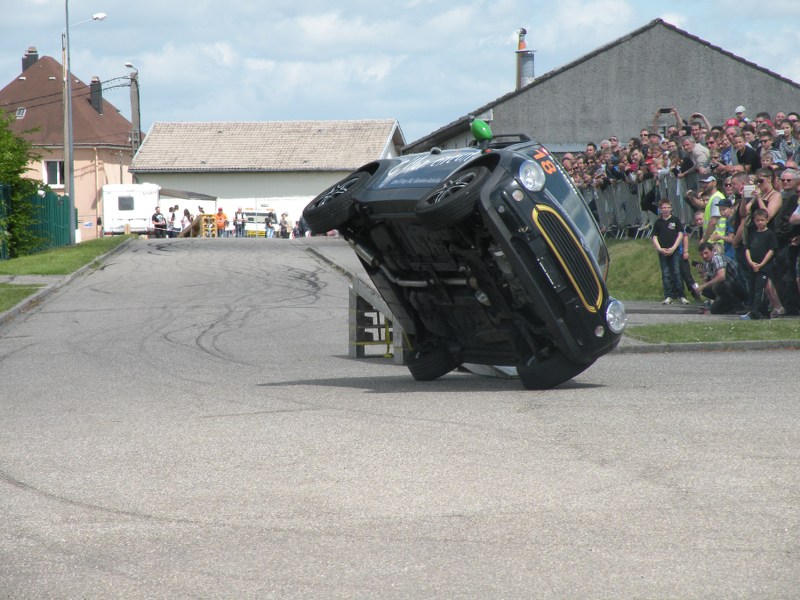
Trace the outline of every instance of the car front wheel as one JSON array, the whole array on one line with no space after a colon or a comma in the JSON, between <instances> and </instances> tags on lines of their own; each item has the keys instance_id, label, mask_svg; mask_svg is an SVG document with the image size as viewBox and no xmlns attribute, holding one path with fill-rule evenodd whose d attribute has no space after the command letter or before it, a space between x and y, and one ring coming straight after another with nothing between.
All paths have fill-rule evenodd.
<instances>
[{"instance_id":1,"label":"car front wheel","mask_svg":"<svg viewBox=\"0 0 800 600\"><path fill-rule=\"evenodd\" d=\"M415 209L416 216L421 224L429 230L438 230L448 227L465 219L473 212L482 186L491 173L486 166L475 166L458 172L419 201Z\"/></svg>"},{"instance_id":2,"label":"car front wheel","mask_svg":"<svg viewBox=\"0 0 800 600\"><path fill-rule=\"evenodd\" d=\"M354 215L354 195L364 187L372 175L367 171L357 171L324 191L312 200L303 211L303 215L311 232L315 234L322 234L342 226Z\"/></svg>"},{"instance_id":3,"label":"car front wheel","mask_svg":"<svg viewBox=\"0 0 800 600\"><path fill-rule=\"evenodd\" d=\"M406 365L414 379L418 381L432 381L448 373L457 367L459 363L442 343L438 343L422 347L414 347L406 361Z\"/></svg>"},{"instance_id":4,"label":"car front wheel","mask_svg":"<svg viewBox=\"0 0 800 600\"><path fill-rule=\"evenodd\" d=\"M538 361L534 358L530 358L524 363L517 366L517 373L524 387L531 390L541 390L553 388L573 378L588 368L593 363L577 363L569 360L560 353L543 361Z\"/></svg>"}]
</instances>

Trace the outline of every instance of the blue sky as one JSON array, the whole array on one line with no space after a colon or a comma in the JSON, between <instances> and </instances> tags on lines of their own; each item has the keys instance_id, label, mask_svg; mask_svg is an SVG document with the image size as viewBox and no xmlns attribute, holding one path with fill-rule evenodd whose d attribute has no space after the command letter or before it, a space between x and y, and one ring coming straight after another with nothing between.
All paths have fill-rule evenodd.
<instances>
[{"instance_id":1,"label":"blue sky","mask_svg":"<svg viewBox=\"0 0 800 600\"><path fill-rule=\"evenodd\" d=\"M154 121L273 120L396 118L410 142L514 89L516 30L526 27L528 48L535 51L535 75L542 75L659 18L772 71L800 83L800 0L772 0L762 8L736 0L652 1L636 0L399 0L395 1L327 0L195 0L191 3L175 0L69 0L72 72L86 83L95 75L104 81L129 74L124 64L131 61L140 72L142 127L146 132ZM0 88L21 74L21 58L30 45L61 62L61 34L65 26L65 0L0 0L3 15L0 30ZM130 119L129 90L124 88L106 90L105 97ZM100 11L109 15L101 22L80 23Z\"/></svg>"}]
</instances>

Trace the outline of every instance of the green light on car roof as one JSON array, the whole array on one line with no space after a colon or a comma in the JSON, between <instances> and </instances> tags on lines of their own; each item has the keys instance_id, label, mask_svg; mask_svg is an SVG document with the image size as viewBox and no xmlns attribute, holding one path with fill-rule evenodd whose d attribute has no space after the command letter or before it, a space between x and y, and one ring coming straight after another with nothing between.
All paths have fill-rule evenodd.
<instances>
[{"instance_id":1,"label":"green light on car roof","mask_svg":"<svg viewBox=\"0 0 800 600\"><path fill-rule=\"evenodd\" d=\"M478 142L485 141L490 141L492 138L492 132L490 127L484 120L476 119L471 122L471 132L473 136Z\"/></svg>"}]
</instances>

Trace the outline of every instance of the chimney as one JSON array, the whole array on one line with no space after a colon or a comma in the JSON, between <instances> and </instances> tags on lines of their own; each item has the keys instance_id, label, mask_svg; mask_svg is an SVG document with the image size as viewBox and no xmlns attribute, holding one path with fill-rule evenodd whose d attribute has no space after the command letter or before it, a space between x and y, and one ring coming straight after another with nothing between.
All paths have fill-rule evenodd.
<instances>
[{"instance_id":1,"label":"chimney","mask_svg":"<svg viewBox=\"0 0 800 600\"><path fill-rule=\"evenodd\" d=\"M26 53L22 58L22 72L26 71L30 67L37 62L39 58L38 51L36 47L30 46Z\"/></svg>"},{"instance_id":2,"label":"chimney","mask_svg":"<svg viewBox=\"0 0 800 600\"><path fill-rule=\"evenodd\" d=\"M525 36L527 32L526 28L521 28L517 31L518 37L518 48L516 52L517 56L517 67L516 90L520 89L534 80L534 50L527 50L527 46L525 40Z\"/></svg>"},{"instance_id":3,"label":"chimney","mask_svg":"<svg viewBox=\"0 0 800 600\"><path fill-rule=\"evenodd\" d=\"M103 115L103 107L102 86L98 76L93 76L90 85L90 102L92 106L99 114Z\"/></svg>"}]
</instances>

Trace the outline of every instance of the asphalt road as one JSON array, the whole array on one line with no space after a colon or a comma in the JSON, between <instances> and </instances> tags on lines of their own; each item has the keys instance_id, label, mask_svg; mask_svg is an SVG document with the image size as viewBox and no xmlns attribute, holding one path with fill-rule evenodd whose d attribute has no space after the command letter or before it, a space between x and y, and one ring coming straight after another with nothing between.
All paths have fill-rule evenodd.
<instances>
[{"instance_id":1,"label":"asphalt road","mask_svg":"<svg viewBox=\"0 0 800 600\"><path fill-rule=\"evenodd\" d=\"M414 383L406 369L382 358L348 359L347 280L310 252L336 240L200 240L140 240L108 259L104 267L77 278L0 329L0 598L798 598L800 594L800 433L796 351L641 354L611 354L558 390L527 392L516 382L456 372L432 383Z\"/></svg>"}]
</instances>

